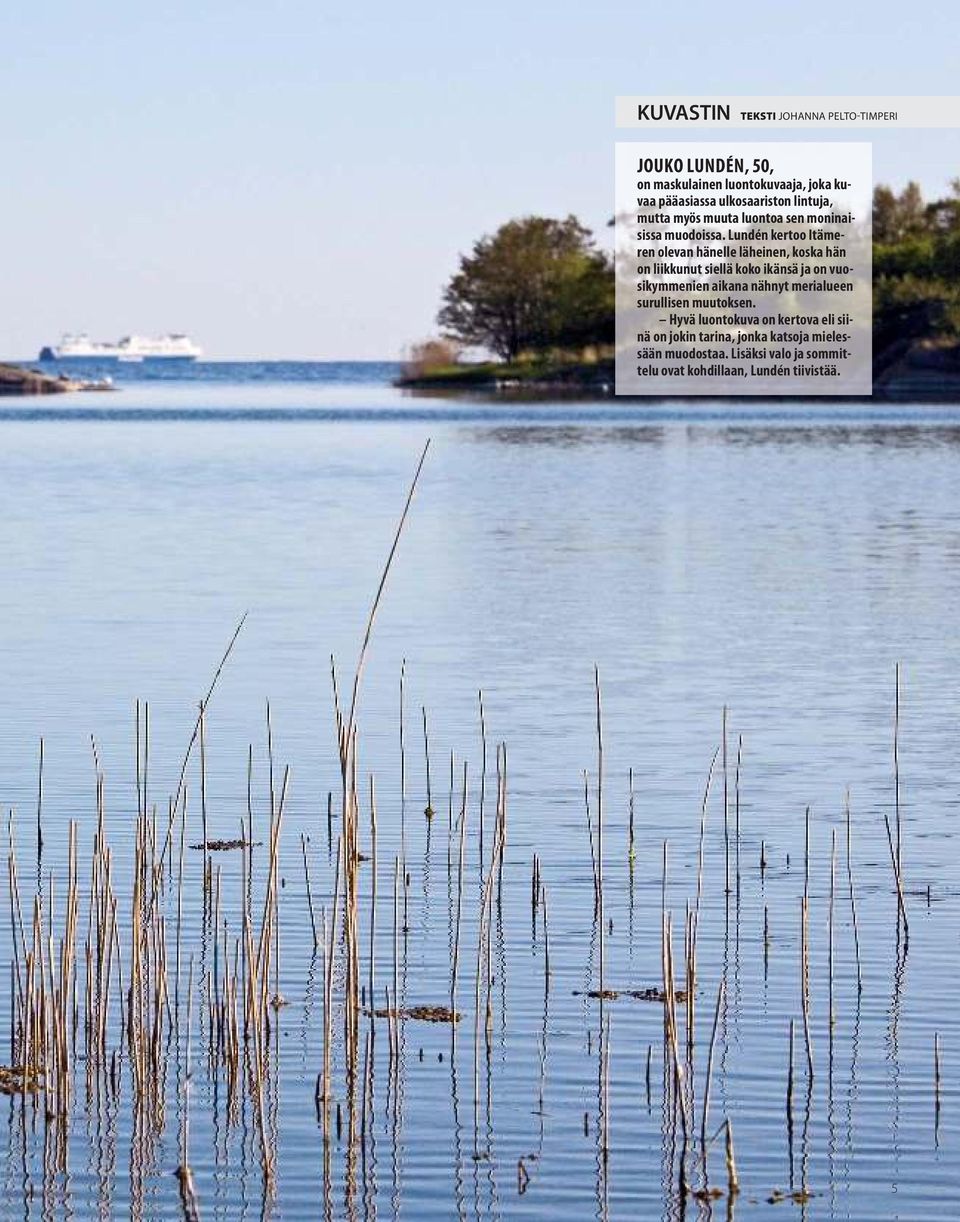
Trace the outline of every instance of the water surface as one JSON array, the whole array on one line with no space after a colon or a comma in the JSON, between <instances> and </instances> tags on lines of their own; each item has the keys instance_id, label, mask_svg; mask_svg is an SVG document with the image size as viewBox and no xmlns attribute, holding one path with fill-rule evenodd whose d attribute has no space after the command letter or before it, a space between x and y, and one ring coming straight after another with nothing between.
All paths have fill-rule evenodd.
<instances>
[{"instance_id":1,"label":"water surface","mask_svg":"<svg viewBox=\"0 0 960 1222\"><path fill-rule=\"evenodd\" d=\"M266 701L277 766L292 765L281 852L281 994L270 1124L277 1162L275 1193L264 1193L260 1148L248 1106L231 1118L218 1077L194 1048L189 1156L204 1216L305 1216L343 1217L678 1217L676 1124L664 1110L663 1007L623 996L602 1006L609 1029L609 1098L602 1091L599 986L599 945L581 770L590 770L591 816L597 819L594 663L603 689L605 985L625 990L661 985L661 858L669 840L668 902L680 957L685 904L695 898L701 798L728 707L727 830L734 826L735 751L741 738L739 887L724 836L724 775L718 759L707 808L694 1083L699 1110L717 985L726 989L715 1054L710 1130L732 1119L741 1185L735 1216L795 1211L811 1218L918 1218L960 1210L958 1060L957 646L960 585L960 408L862 405L547 403L425 398L391 388L392 366L294 364L123 370L117 394L2 403L1 800L13 810L25 904L34 890L38 739L44 736L44 880L64 877L66 826L75 818L86 861L96 815L91 734L106 777L106 823L123 903L128 904L136 794L134 701L150 702L150 799L165 813L201 697L241 614L249 614L207 715L210 835L233 837L246 809L247 744L254 744L255 838L264 839L267 817ZM448 1002L463 761L469 770L458 1038L444 1025L405 1023L400 1068L391 1077L385 1025L377 1023L364 1157L333 1136L327 1161L313 1100L322 1051L322 960L314 955L299 835L308 835L315 909L331 907L337 820L327 843L327 793L339 791L329 656L348 686L369 605L417 457L428 436L432 447L382 607L362 694L362 774L377 774L379 886L377 980L393 981L392 888L403 806L410 926L400 959L407 1001ZM45 1160L43 1119L11 1099L2 1139L3 1216L177 1215L183 1040L171 1044L167 1114L145 1156L124 1086L114 1109L75 1095L65 1167ZM489 855L495 744L507 743L509 808L502 908L495 935L490 1043L482 1040L475 1111L473 996L479 902L480 688L488 740L485 853ZM816 1070L809 1091L800 1028L799 934L806 807L811 808L810 917L811 1038ZM894 674L903 668L898 747L909 947L900 933L883 814L894 820ZM200 926L200 855L187 853L188 947L200 972L212 952ZM863 985L858 998L844 851L844 800L849 787ZM834 916L834 1027L827 1020L831 833L838 837ZM227 921L238 932L240 855L220 856ZM539 854L548 900L550 975L546 986L542 905L531 911L532 854ZM787 1034L798 1023L792 1126L786 1124ZM399 676L405 662L406 802L401 802ZM422 708L430 726L432 823L427 822ZM628 769L634 772L635 861L627 850ZM688 1200L687 1216L727 1216L728 1203ZM711 1184L727 1188L721 1138L711 1152ZM774 1189L808 1189L804 1203L767 1204ZM943 1049L938 1111L934 1091L934 1033ZM0 1002L0 1031L9 1029L10 996ZM12 955L5 918L0 960Z\"/></svg>"}]
</instances>

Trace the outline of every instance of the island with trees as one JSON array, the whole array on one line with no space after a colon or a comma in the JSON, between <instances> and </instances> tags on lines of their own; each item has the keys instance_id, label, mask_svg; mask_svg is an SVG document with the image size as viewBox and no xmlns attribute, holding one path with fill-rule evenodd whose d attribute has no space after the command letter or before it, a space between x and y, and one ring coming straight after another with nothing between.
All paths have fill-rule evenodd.
<instances>
[{"instance_id":1,"label":"island with trees","mask_svg":"<svg viewBox=\"0 0 960 1222\"><path fill-rule=\"evenodd\" d=\"M614 299L613 259L597 247L592 233L573 216L560 219L530 216L509 221L474 244L445 288L438 317L442 335L412 346L400 380L401 385L423 388L472 388L496 386L572 387L601 389L613 383ZM465 349L490 353L490 360L463 360Z\"/></svg>"},{"instance_id":2,"label":"island with trees","mask_svg":"<svg viewBox=\"0 0 960 1222\"><path fill-rule=\"evenodd\" d=\"M599 247L592 233L573 215L563 219L529 216L509 221L475 243L445 287L437 319L441 333L412 346L397 384L421 390L456 391L506 390L537 394L562 390L592 394L613 394L615 270L612 257ZM878 184L873 197L874 398L944 401L960 397L960 180L956 178L946 196L928 202L915 182L898 192Z\"/></svg>"}]
</instances>

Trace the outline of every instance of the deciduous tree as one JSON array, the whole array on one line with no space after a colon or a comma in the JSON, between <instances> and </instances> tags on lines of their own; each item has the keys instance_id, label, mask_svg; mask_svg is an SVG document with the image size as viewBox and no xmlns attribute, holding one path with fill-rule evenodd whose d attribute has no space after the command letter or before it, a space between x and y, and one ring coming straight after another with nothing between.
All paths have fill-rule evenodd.
<instances>
[{"instance_id":1,"label":"deciduous tree","mask_svg":"<svg viewBox=\"0 0 960 1222\"><path fill-rule=\"evenodd\" d=\"M572 215L562 220L530 216L510 221L476 243L446 287L438 320L445 333L468 345L485 347L509 362L527 350L538 354L554 348L578 348L591 344L612 342L614 281L610 260L595 247L591 233Z\"/></svg>"}]
</instances>

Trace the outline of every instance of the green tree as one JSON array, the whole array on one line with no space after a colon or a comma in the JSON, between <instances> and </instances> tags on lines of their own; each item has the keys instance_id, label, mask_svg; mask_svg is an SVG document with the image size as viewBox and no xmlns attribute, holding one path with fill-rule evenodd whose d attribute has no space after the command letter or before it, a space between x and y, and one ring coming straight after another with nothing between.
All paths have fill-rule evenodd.
<instances>
[{"instance_id":1,"label":"green tree","mask_svg":"<svg viewBox=\"0 0 960 1222\"><path fill-rule=\"evenodd\" d=\"M873 192L872 223L873 241L878 244L887 244L896 241L898 237L898 204L896 196L889 186L878 183Z\"/></svg>"},{"instance_id":2,"label":"green tree","mask_svg":"<svg viewBox=\"0 0 960 1222\"><path fill-rule=\"evenodd\" d=\"M508 362L526 351L541 353L553 348L568 348L611 342L613 329L613 272L609 259L595 248L591 233L572 215L563 220L530 216L506 222L493 234L479 239L469 255L461 257L459 269L446 287L438 320L445 333L469 345L486 347Z\"/></svg>"},{"instance_id":3,"label":"green tree","mask_svg":"<svg viewBox=\"0 0 960 1222\"><path fill-rule=\"evenodd\" d=\"M615 284L613 263L605 252L593 250L582 259L576 272L561 280L557 292L554 345L566 349L582 349L589 346L614 344L615 335Z\"/></svg>"},{"instance_id":4,"label":"green tree","mask_svg":"<svg viewBox=\"0 0 960 1222\"><path fill-rule=\"evenodd\" d=\"M902 192L898 200L900 231L899 236L912 236L923 232L926 228L926 207L920 187L915 181L910 181Z\"/></svg>"},{"instance_id":5,"label":"green tree","mask_svg":"<svg viewBox=\"0 0 960 1222\"><path fill-rule=\"evenodd\" d=\"M936 225L938 218L933 215L940 203L928 205L924 201L921 189L915 181L910 181L898 196L887 185L879 185L874 189L872 216L874 242L879 245L891 245L926 234Z\"/></svg>"},{"instance_id":6,"label":"green tree","mask_svg":"<svg viewBox=\"0 0 960 1222\"><path fill-rule=\"evenodd\" d=\"M960 233L960 178L952 178L950 185L950 194L945 198L934 201L927 206L926 213L928 227L937 234L953 234Z\"/></svg>"}]
</instances>

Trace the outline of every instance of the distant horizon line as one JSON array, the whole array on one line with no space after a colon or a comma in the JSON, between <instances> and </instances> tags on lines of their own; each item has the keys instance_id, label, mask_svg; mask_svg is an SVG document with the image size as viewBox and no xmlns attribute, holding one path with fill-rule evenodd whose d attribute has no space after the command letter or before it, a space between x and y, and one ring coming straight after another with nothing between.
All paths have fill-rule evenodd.
<instances>
[{"instance_id":1,"label":"distant horizon line","mask_svg":"<svg viewBox=\"0 0 960 1222\"><path fill-rule=\"evenodd\" d=\"M268 364L298 363L305 364L403 364L403 357L307 357L303 356L267 357L240 356L222 357L205 357L187 360L165 357L147 358L132 362L117 362L108 358L86 357L71 357L42 362L48 364L84 361L95 364L118 363L130 368L142 364L196 365L249 363ZM40 363L38 356L28 357L0 357L0 362L19 365Z\"/></svg>"}]
</instances>

